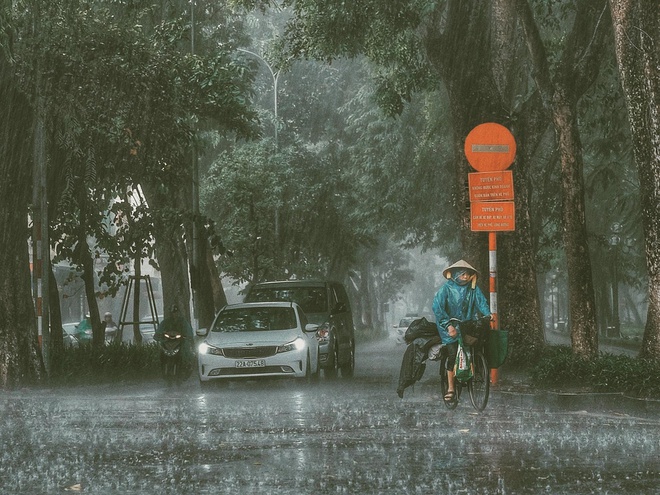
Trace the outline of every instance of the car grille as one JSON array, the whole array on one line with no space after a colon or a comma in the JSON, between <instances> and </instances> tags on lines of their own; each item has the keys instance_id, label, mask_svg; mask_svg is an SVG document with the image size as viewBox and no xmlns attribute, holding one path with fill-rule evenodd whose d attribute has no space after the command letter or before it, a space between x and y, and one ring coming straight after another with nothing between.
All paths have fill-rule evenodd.
<instances>
[{"instance_id":1,"label":"car grille","mask_svg":"<svg viewBox=\"0 0 660 495\"><path fill-rule=\"evenodd\" d=\"M211 370L208 374L209 377L214 376L227 376L250 375L284 374L295 373L295 372L290 366L278 365L276 366L269 366L258 368L219 368Z\"/></svg>"},{"instance_id":2,"label":"car grille","mask_svg":"<svg viewBox=\"0 0 660 495\"><path fill-rule=\"evenodd\" d=\"M232 348L223 348L223 353L226 358L241 359L262 358L275 355L277 351L277 346L264 346L260 347Z\"/></svg>"}]
</instances>

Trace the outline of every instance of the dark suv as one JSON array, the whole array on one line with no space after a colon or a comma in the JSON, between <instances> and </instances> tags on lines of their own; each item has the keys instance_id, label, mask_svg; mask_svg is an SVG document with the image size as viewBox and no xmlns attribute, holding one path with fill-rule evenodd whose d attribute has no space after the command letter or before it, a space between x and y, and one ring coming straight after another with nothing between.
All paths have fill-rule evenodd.
<instances>
[{"instance_id":1,"label":"dark suv","mask_svg":"<svg viewBox=\"0 0 660 495\"><path fill-rule=\"evenodd\" d=\"M355 350L354 327L350 303L344 286L340 282L312 280L289 280L258 283L248 287L244 302L291 301L299 304L311 323L319 324L317 335L319 342L319 360L325 376L335 377L340 369L342 377L352 377L354 370L354 354Z\"/></svg>"}]
</instances>

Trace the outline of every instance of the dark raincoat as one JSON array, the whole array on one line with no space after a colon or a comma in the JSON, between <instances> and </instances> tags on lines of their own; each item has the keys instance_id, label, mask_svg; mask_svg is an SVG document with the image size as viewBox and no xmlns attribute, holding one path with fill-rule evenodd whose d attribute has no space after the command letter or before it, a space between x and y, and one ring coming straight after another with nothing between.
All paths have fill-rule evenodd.
<instances>
[{"instance_id":1,"label":"dark raincoat","mask_svg":"<svg viewBox=\"0 0 660 495\"><path fill-rule=\"evenodd\" d=\"M409 342L403 357L400 371L399 382L397 389L397 393L401 399L405 389L421 379L425 371L426 361L430 347L441 342L438 335L434 335L435 331L433 323L429 322L424 318L422 318L413 322L406 333L406 337L412 336L417 337Z\"/></svg>"}]
</instances>

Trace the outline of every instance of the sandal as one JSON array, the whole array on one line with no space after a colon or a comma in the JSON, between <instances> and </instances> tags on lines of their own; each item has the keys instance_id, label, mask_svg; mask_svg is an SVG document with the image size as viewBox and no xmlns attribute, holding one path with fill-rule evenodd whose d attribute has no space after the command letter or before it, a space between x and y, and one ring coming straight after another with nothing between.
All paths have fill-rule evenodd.
<instances>
[{"instance_id":1,"label":"sandal","mask_svg":"<svg viewBox=\"0 0 660 495\"><path fill-rule=\"evenodd\" d=\"M444 400L448 402L449 402L454 400L456 395L455 392L456 391L447 391L445 395L444 396Z\"/></svg>"}]
</instances>

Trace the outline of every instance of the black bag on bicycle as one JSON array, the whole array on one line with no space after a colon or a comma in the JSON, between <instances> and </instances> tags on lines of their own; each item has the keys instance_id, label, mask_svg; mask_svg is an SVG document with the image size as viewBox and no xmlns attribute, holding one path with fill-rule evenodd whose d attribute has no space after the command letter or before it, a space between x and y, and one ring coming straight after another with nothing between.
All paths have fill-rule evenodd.
<instances>
[{"instance_id":1,"label":"black bag on bicycle","mask_svg":"<svg viewBox=\"0 0 660 495\"><path fill-rule=\"evenodd\" d=\"M404 339L407 344L409 344L417 338L431 338L439 335L436 324L429 322L426 318L422 317L411 322L404 335Z\"/></svg>"},{"instance_id":2,"label":"black bag on bicycle","mask_svg":"<svg viewBox=\"0 0 660 495\"><path fill-rule=\"evenodd\" d=\"M489 319L480 319L478 320L469 320L465 321L460 324L460 329L463 340L466 345L472 345L472 346L481 344L485 342L490 325Z\"/></svg>"}]
</instances>

